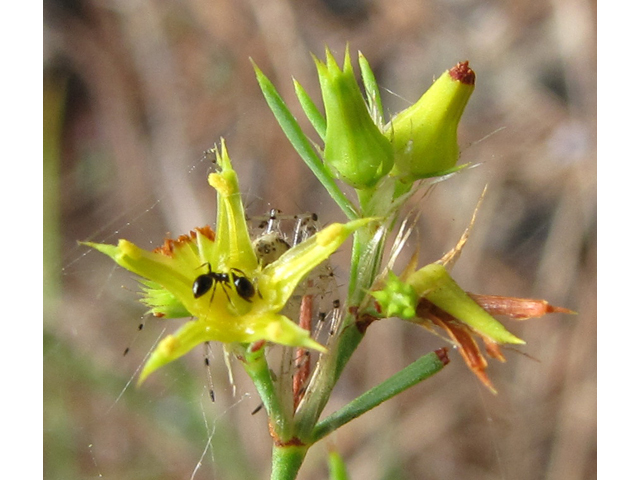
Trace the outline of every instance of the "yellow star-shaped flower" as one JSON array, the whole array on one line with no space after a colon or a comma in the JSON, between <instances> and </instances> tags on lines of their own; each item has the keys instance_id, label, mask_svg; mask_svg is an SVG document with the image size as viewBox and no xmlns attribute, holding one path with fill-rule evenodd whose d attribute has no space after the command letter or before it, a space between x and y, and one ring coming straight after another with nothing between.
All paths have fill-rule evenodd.
<instances>
[{"instance_id":1,"label":"yellow star-shaped flower","mask_svg":"<svg viewBox=\"0 0 640 480\"><path fill-rule=\"evenodd\" d=\"M301 280L326 259L357 229L371 221L365 218L344 224L332 224L302 243L285 252L279 259L265 266L259 262L252 245L245 217L236 173L233 169L223 140L220 150L216 149L216 162L220 168L218 172L210 174L209 183L218 191L217 233L208 227L199 228L174 240L166 240L163 246L152 251L147 251L126 240L120 240L117 245L83 243L109 256L122 267L143 277L143 300L155 315L168 318L194 317L175 333L164 338L150 356L141 373L140 383L155 370L185 354L199 344L208 341L219 341L227 343L249 343L263 340L289 346L303 347L323 351L324 347L312 339L308 332L280 313Z\"/></svg>"}]
</instances>

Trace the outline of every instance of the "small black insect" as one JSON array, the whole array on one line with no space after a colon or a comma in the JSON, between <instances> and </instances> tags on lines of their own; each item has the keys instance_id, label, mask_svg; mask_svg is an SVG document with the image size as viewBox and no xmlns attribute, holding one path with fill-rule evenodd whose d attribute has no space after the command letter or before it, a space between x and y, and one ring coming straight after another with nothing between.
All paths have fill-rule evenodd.
<instances>
[{"instance_id":1,"label":"small black insect","mask_svg":"<svg viewBox=\"0 0 640 480\"><path fill-rule=\"evenodd\" d=\"M233 269L240 273L240 275L238 275L232 271L231 275L233 279L233 281L236 291L240 297L249 302L251 301L251 299L255 294L255 288L252 282L239 270Z\"/></svg>"},{"instance_id":2,"label":"small black insect","mask_svg":"<svg viewBox=\"0 0 640 480\"><path fill-rule=\"evenodd\" d=\"M192 289L194 298L199 298L206 294L213 288L212 298L219 283L229 301L230 301L229 295L226 289L233 285L237 294L246 301L250 302L255 294L255 288L253 284L241 270L234 268L230 269L229 273L212 271L210 263L206 263L208 268L208 272L197 277L194 281Z\"/></svg>"}]
</instances>

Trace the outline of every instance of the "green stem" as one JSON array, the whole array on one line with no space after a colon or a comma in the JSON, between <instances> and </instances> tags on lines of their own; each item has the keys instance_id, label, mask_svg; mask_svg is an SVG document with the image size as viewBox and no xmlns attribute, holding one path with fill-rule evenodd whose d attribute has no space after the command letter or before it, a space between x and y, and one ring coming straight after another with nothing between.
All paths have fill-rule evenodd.
<instances>
[{"instance_id":1,"label":"green stem","mask_svg":"<svg viewBox=\"0 0 640 480\"><path fill-rule=\"evenodd\" d=\"M299 439L304 442L309 443L311 439L313 430L329 398L332 391L348 361L364 336L358 329L352 316L348 315L345 319L345 327L340 331L336 342L327 355L323 356L312 387L303 398L295 417L295 428Z\"/></svg>"},{"instance_id":2,"label":"green stem","mask_svg":"<svg viewBox=\"0 0 640 480\"><path fill-rule=\"evenodd\" d=\"M354 234L351 262L350 279L348 294L348 306L355 306L359 305L375 279L379 269L386 234L383 229L387 229L386 219L384 219L382 224L375 222L357 230ZM368 205L365 200L371 198L368 191L358 191L362 212L368 212Z\"/></svg>"},{"instance_id":3,"label":"green stem","mask_svg":"<svg viewBox=\"0 0 640 480\"><path fill-rule=\"evenodd\" d=\"M244 368L255 385L268 416L271 427L272 433L279 442L285 442L291 439L292 433L291 416L286 414L272 380L271 372L267 362L263 347L255 352L250 352L251 346L249 346L242 362Z\"/></svg>"},{"instance_id":4,"label":"green stem","mask_svg":"<svg viewBox=\"0 0 640 480\"><path fill-rule=\"evenodd\" d=\"M358 269L353 267L361 264L360 263L365 245L365 244L362 240L362 228L354 233L354 239L352 247L351 262L350 278L348 292L348 300L352 299L359 283L358 278Z\"/></svg>"},{"instance_id":5,"label":"green stem","mask_svg":"<svg viewBox=\"0 0 640 480\"><path fill-rule=\"evenodd\" d=\"M272 463L271 480L295 480L308 450L308 446L292 445L274 445L272 452Z\"/></svg>"},{"instance_id":6,"label":"green stem","mask_svg":"<svg viewBox=\"0 0 640 480\"><path fill-rule=\"evenodd\" d=\"M364 332L356 322L356 317L349 312L344 320L333 345L328 354L322 356L317 374L313 382L313 387L305 396L299 407L295 420L296 430L299 438L303 441L308 440L315 425L327 402L332 391L348 361L364 336ZM347 307L359 305L370 287L376 275L382 250L373 244L376 231L365 226L354 233L354 243L352 252L351 275ZM364 264L367 268L359 268Z\"/></svg>"}]
</instances>

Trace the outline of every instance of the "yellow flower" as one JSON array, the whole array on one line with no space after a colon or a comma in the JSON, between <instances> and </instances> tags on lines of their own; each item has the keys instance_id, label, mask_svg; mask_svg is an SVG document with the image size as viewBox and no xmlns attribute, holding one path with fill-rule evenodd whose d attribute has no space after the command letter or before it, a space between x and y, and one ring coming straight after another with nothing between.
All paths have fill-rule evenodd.
<instances>
[{"instance_id":1,"label":"yellow flower","mask_svg":"<svg viewBox=\"0 0 640 480\"><path fill-rule=\"evenodd\" d=\"M358 220L345 224L332 224L304 242L287 251L277 260L264 267L259 263L251 243L243 207L236 173L233 169L223 140L220 151L216 149L216 161L221 170L209 176L209 182L218 192L217 233L208 227L199 228L174 240L166 240L163 246L152 251L147 251L126 240L120 240L117 245L85 243L110 257L122 267L143 277L143 300L155 315L167 318L189 316L194 317L175 333L164 338L150 356L140 376L140 383L155 370L185 354L199 344L208 341L247 343L263 341L324 351L324 347L312 339L307 331L279 313L287 302L298 284L308 273L325 260L358 228L371 220L366 219Z\"/></svg>"}]
</instances>

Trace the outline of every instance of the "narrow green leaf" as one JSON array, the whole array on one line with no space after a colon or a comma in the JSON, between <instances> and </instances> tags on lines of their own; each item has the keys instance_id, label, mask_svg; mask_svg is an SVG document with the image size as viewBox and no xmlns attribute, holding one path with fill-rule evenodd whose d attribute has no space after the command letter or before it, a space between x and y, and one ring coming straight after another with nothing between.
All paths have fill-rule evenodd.
<instances>
[{"instance_id":1,"label":"narrow green leaf","mask_svg":"<svg viewBox=\"0 0 640 480\"><path fill-rule=\"evenodd\" d=\"M323 142L325 141L327 124L324 116L298 81L294 79L294 88L299 101L307 117Z\"/></svg>"},{"instance_id":2,"label":"narrow green leaf","mask_svg":"<svg viewBox=\"0 0 640 480\"><path fill-rule=\"evenodd\" d=\"M345 424L370 410L396 395L415 385L438 372L447 364L446 355L444 358L435 351L424 356L343 407L318 423L313 431L311 444L316 442Z\"/></svg>"}]
</instances>

